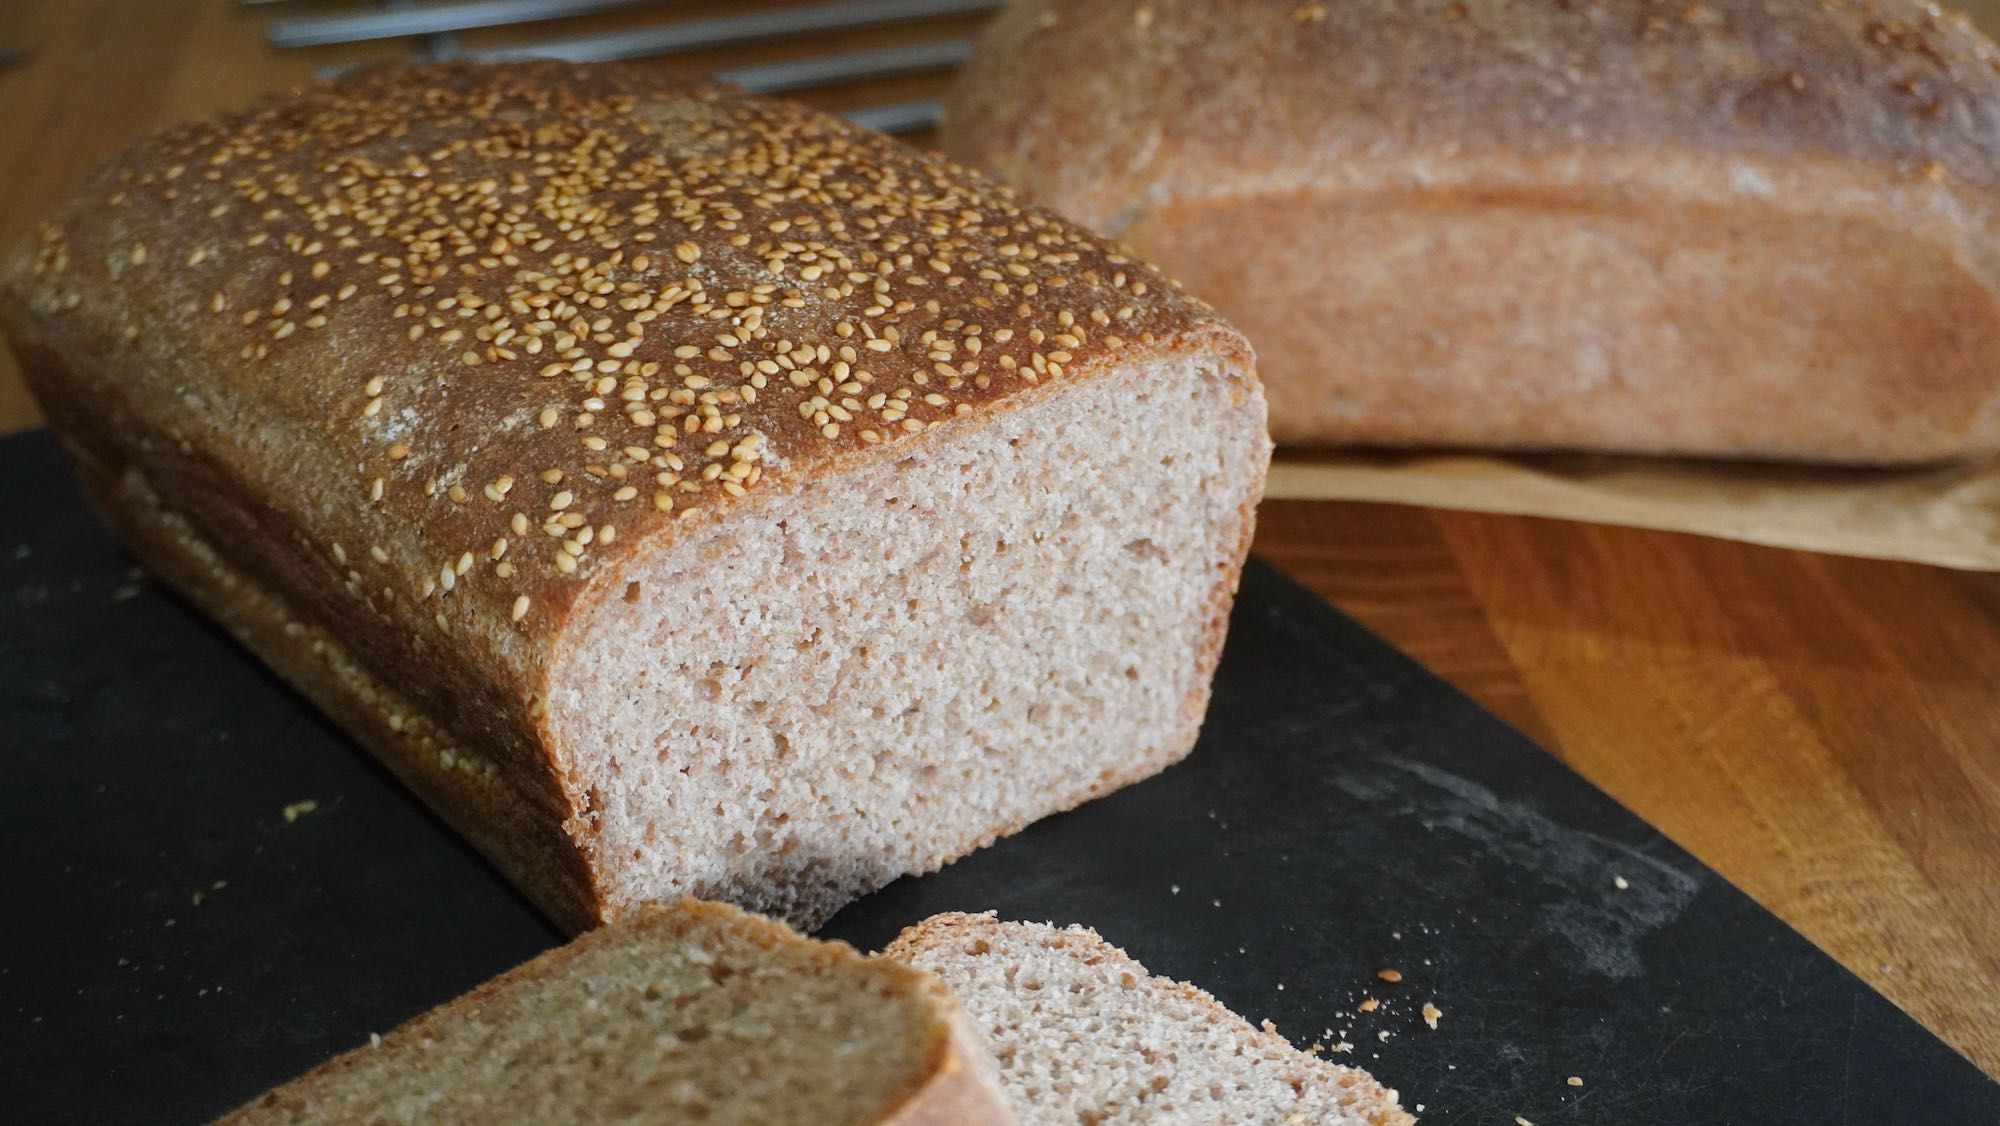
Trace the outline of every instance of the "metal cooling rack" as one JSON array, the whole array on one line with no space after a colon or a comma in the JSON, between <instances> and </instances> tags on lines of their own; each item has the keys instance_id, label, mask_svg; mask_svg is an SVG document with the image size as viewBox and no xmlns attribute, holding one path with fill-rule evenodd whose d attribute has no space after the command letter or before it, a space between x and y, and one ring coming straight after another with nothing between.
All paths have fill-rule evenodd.
<instances>
[{"instance_id":1,"label":"metal cooling rack","mask_svg":"<svg viewBox=\"0 0 2000 1126\"><path fill-rule=\"evenodd\" d=\"M295 0L238 0L242 5L276 10L265 32L273 47L297 49L406 39L415 58L488 60L533 57L588 61L646 58L987 12L1000 6L1001 0L852 0L773 7L738 4L671 4L656 0L387 0L350 10L283 13ZM947 70L961 63L970 49L967 38L956 36L716 69L713 76L758 93L802 91L879 78ZM917 131L935 125L941 104L935 97L846 108L841 114L859 124L887 132ZM632 25L606 31L578 32L575 25L591 17L634 12ZM467 33L520 28L519 38L468 43ZM689 9L738 9L724 14L687 14ZM644 8L663 9L656 17L645 16ZM336 73L351 63L325 68Z\"/></svg>"}]
</instances>

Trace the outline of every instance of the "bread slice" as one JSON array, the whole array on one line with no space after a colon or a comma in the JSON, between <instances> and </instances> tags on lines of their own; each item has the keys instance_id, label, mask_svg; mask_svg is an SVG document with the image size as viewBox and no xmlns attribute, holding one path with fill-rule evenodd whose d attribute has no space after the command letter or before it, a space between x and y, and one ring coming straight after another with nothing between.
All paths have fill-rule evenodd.
<instances>
[{"instance_id":1,"label":"bread slice","mask_svg":"<svg viewBox=\"0 0 2000 1126\"><path fill-rule=\"evenodd\" d=\"M1416 1121L1399 1107L1397 1095L1357 1069L1330 1064L1300 1052L1267 1026L1260 1031L1194 986L1150 975L1145 968L1086 928L997 921L989 915L943 914L905 930L883 953L938 975L962 1002L998 1062L1000 1079L1023 1123L1052 1126L1245 1122L1326 1126L1395 1126Z\"/></svg>"},{"instance_id":2,"label":"bread slice","mask_svg":"<svg viewBox=\"0 0 2000 1126\"><path fill-rule=\"evenodd\" d=\"M0 311L30 384L102 509L143 558L316 700L565 925L583 929L660 898L726 899L810 928L859 893L941 865L1027 823L1156 772L1188 751L1199 727L1269 455L1262 397L1244 340L1160 274L959 167L800 106L762 101L648 68L533 63L385 68L146 140L110 163L6 266Z\"/></svg>"},{"instance_id":3,"label":"bread slice","mask_svg":"<svg viewBox=\"0 0 2000 1126\"><path fill-rule=\"evenodd\" d=\"M541 956L247 1104L222 1120L235 1126L288 1123L688 1123L822 1126L883 1123L983 1126L1012 1122L987 1056L936 978L887 959L862 957L845 944L809 941L776 922L721 905L690 900L673 907L652 907Z\"/></svg>"}]
</instances>

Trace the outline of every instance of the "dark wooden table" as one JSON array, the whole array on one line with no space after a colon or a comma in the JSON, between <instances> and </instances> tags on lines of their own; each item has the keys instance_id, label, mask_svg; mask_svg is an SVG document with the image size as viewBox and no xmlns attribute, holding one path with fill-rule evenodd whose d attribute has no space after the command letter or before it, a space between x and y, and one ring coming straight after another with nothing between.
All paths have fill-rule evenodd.
<instances>
[{"instance_id":1,"label":"dark wooden table","mask_svg":"<svg viewBox=\"0 0 2000 1126\"><path fill-rule=\"evenodd\" d=\"M1676 535L1541 520L1326 501L1281 501L1265 505L1255 549L1519 727L1741 887L1987 1070L2000 1076L2000 576L1828 557ZM276 54L261 46L259 14L220 0L8 0L0 5L0 47L32 50L32 62L0 73L0 239L10 243L99 157L155 123L209 112L305 79L319 64L400 54L399 44ZM38 416L10 366L0 359L0 431L35 425ZM826 94L826 104L911 97L937 88L933 76ZM824 35L815 42L691 56L697 66L771 58L844 44ZM867 35L869 42L934 37L947 22ZM1992 0L1974 10L1988 27L2000 27ZM700 4L665 5L682 16ZM304 0L287 9L329 8Z\"/></svg>"}]
</instances>

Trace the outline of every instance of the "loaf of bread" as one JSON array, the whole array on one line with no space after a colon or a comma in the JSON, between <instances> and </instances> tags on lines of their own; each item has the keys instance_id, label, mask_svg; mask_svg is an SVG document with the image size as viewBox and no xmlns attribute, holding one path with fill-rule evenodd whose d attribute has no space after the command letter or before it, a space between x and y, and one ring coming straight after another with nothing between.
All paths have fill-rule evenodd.
<instances>
[{"instance_id":1,"label":"loaf of bread","mask_svg":"<svg viewBox=\"0 0 2000 1126\"><path fill-rule=\"evenodd\" d=\"M1256 345L1280 443L1559 448L1865 463L1912 463L1992 453L2000 443L2000 57L1963 19L1911 0L1593 0L1356 0L1342 4L1275 0L1018 0L992 23L948 103L942 135L948 153L1021 185L1027 195L1131 246L1220 308Z\"/></svg>"},{"instance_id":2,"label":"loaf of bread","mask_svg":"<svg viewBox=\"0 0 2000 1126\"><path fill-rule=\"evenodd\" d=\"M998 1062L1000 1080L1021 1122L1030 1126L1205 1126L1216 1123L1309 1123L1315 1126L1404 1126L1415 1120L1401 1109L1396 1094L1361 1071L1323 1061L1298 1051L1268 1027L1260 1031L1196 987L1149 975L1145 968L1086 928L999 922L989 916L947 913L908 929L883 953L938 975L956 995Z\"/></svg>"},{"instance_id":3,"label":"loaf of bread","mask_svg":"<svg viewBox=\"0 0 2000 1126\"><path fill-rule=\"evenodd\" d=\"M795 105L761 101L645 70L527 63L372 71L144 141L102 169L6 266L0 314L34 393L106 514L140 556L330 712L560 921L581 928L681 894L737 902L810 927L859 893L941 865L1033 820L1152 774L1188 751L1199 727L1269 456L1263 401L1244 339L1157 273L948 162Z\"/></svg>"},{"instance_id":4,"label":"loaf of bread","mask_svg":"<svg viewBox=\"0 0 2000 1126\"><path fill-rule=\"evenodd\" d=\"M846 944L811 942L775 922L720 905L689 900L674 907L652 906L547 953L249 1103L221 1120L229 1126L325 1124L678 1123L821 1126L1001 1126L1014 1122L986 1051L936 977L890 960L862 957Z\"/></svg>"}]
</instances>

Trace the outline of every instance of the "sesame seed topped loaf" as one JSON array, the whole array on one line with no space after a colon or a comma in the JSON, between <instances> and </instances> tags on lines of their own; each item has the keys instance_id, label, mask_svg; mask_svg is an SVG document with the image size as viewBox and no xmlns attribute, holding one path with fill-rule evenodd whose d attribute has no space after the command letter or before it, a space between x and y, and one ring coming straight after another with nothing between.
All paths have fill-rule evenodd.
<instances>
[{"instance_id":1,"label":"sesame seed topped loaf","mask_svg":"<svg viewBox=\"0 0 2000 1126\"><path fill-rule=\"evenodd\" d=\"M1916 0L1351 0L1337 4L1285 0L1017 0L991 22L945 108L944 150L1019 186L1026 197L1119 239L1216 304L1255 344L1280 443L1579 449L1857 463L1917 463L2000 452L2000 49L1962 18Z\"/></svg>"},{"instance_id":2,"label":"sesame seed topped loaf","mask_svg":"<svg viewBox=\"0 0 2000 1126\"><path fill-rule=\"evenodd\" d=\"M322 1123L690 1123L821 1126L1005 1126L1013 1121L987 1055L949 994L933 976L882 958L863 958L847 945L806 940L781 925L725 906L689 900L673 907L654 906L553 950L249 1103L221 1120L232 1125Z\"/></svg>"},{"instance_id":3,"label":"sesame seed topped loaf","mask_svg":"<svg viewBox=\"0 0 2000 1126\"><path fill-rule=\"evenodd\" d=\"M1400 1108L1398 1095L1358 1069L1331 1064L1295 1049L1269 1026L1258 1030L1195 986L1157 977L1087 928L997 921L989 915L943 914L906 929L883 954L936 974L956 995L997 1061L1000 1082L1024 1126L1206 1126L1225 1123L1310 1124L1314 1126L1408 1126L1415 1119Z\"/></svg>"},{"instance_id":4,"label":"sesame seed topped loaf","mask_svg":"<svg viewBox=\"0 0 2000 1126\"><path fill-rule=\"evenodd\" d=\"M108 164L7 265L0 311L31 386L108 516L141 555L336 717L562 922L580 928L683 893L735 902L811 926L853 897L1160 769L1187 752L1197 732L1268 458L1263 402L1243 338L1151 269L948 162L816 113L638 69L525 63L376 70L153 137Z\"/></svg>"}]
</instances>

